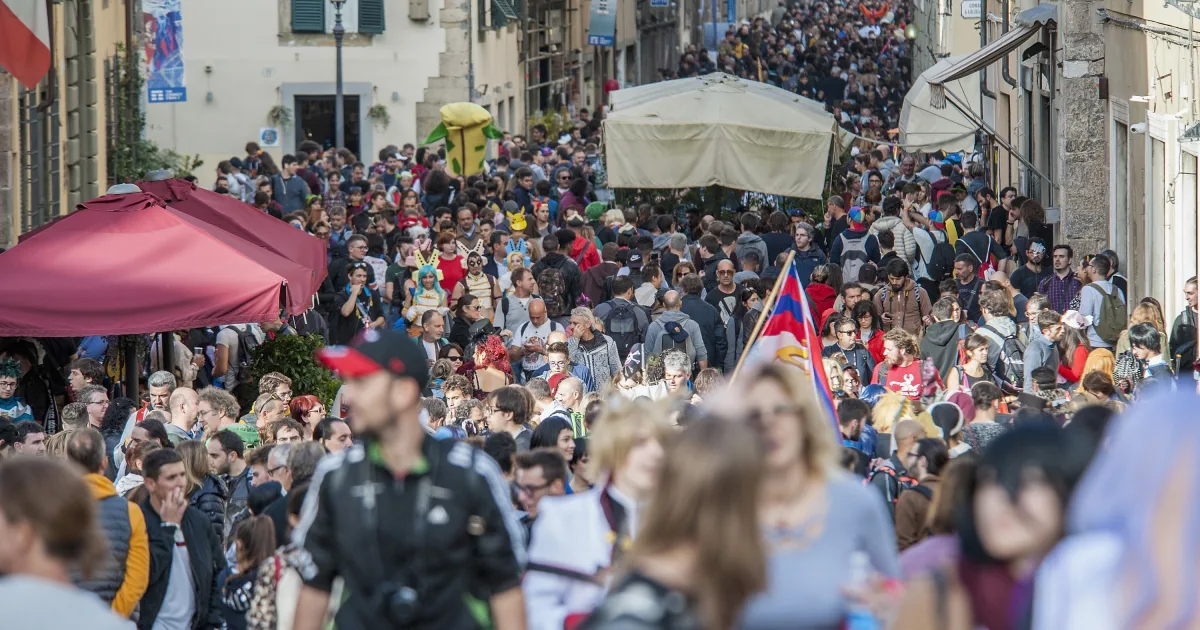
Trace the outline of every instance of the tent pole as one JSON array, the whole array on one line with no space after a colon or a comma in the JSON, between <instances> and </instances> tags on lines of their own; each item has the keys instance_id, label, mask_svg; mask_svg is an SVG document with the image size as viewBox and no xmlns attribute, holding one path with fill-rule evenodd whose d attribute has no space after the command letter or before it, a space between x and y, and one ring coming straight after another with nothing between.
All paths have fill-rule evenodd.
<instances>
[{"instance_id":1,"label":"tent pole","mask_svg":"<svg viewBox=\"0 0 1200 630\"><path fill-rule=\"evenodd\" d=\"M175 336L173 331L168 331L160 334L159 344L161 361L159 363L159 369L173 374L175 362L174 353L174 342Z\"/></svg>"},{"instance_id":2,"label":"tent pole","mask_svg":"<svg viewBox=\"0 0 1200 630\"><path fill-rule=\"evenodd\" d=\"M136 345L135 341L132 336L120 336L124 365L126 396L138 403L140 399L138 388L139 384L139 374L140 370Z\"/></svg>"}]
</instances>

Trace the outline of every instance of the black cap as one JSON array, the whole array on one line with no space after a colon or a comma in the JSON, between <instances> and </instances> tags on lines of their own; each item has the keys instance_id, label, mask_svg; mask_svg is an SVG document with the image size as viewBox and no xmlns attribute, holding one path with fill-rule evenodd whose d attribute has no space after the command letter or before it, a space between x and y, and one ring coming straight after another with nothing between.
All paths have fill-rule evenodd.
<instances>
[{"instance_id":1,"label":"black cap","mask_svg":"<svg viewBox=\"0 0 1200 630\"><path fill-rule=\"evenodd\" d=\"M629 254L627 265L630 269L641 269L643 266L643 257L640 251L634 251Z\"/></svg>"},{"instance_id":2,"label":"black cap","mask_svg":"<svg viewBox=\"0 0 1200 630\"><path fill-rule=\"evenodd\" d=\"M689 336L682 326L679 322L671 321L673 322L667 322L664 327L665 331L675 343L683 343Z\"/></svg>"},{"instance_id":3,"label":"black cap","mask_svg":"<svg viewBox=\"0 0 1200 630\"><path fill-rule=\"evenodd\" d=\"M385 369L395 376L413 378L422 391L428 383L429 377L426 353L405 333L395 331L371 329L363 332L349 346L331 346L317 351L316 357L322 364L344 377L356 378L366 376Z\"/></svg>"},{"instance_id":4,"label":"black cap","mask_svg":"<svg viewBox=\"0 0 1200 630\"><path fill-rule=\"evenodd\" d=\"M570 227L582 227L585 223L584 219L580 215L576 215L568 219L566 223Z\"/></svg>"}]
</instances>

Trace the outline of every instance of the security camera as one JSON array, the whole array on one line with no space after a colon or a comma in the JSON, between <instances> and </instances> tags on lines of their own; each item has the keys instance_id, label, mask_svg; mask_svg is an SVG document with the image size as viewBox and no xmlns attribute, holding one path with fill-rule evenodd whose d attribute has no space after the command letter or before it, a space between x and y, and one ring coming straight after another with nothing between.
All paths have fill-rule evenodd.
<instances>
[{"instance_id":1,"label":"security camera","mask_svg":"<svg viewBox=\"0 0 1200 630\"><path fill-rule=\"evenodd\" d=\"M1130 132L1136 134L1143 134L1147 132L1148 124L1144 122L1140 123L1137 123L1130 126Z\"/></svg>"}]
</instances>

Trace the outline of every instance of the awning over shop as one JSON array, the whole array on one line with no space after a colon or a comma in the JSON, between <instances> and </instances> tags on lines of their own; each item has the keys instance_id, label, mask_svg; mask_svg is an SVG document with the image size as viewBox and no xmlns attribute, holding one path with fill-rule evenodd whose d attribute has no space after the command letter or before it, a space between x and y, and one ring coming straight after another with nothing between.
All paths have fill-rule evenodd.
<instances>
[{"instance_id":1,"label":"awning over shop","mask_svg":"<svg viewBox=\"0 0 1200 630\"><path fill-rule=\"evenodd\" d=\"M932 90L927 77L941 72L963 59L965 55L943 59L920 75L905 96L899 122L903 147L928 151L969 152L974 149L976 132L980 128L971 118L956 108L936 108L931 104ZM977 73L970 73L943 86L962 104L972 104L969 108L978 119L979 91L979 77Z\"/></svg>"},{"instance_id":2,"label":"awning over shop","mask_svg":"<svg viewBox=\"0 0 1200 630\"><path fill-rule=\"evenodd\" d=\"M756 192L806 198L821 199L831 148L840 145L841 131L833 117L820 104L768 84L744 80L717 72L703 77L674 80L612 93L614 108L604 121L605 157L609 185L614 188L678 188L716 185Z\"/></svg>"},{"instance_id":3,"label":"awning over shop","mask_svg":"<svg viewBox=\"0 0 1200 630\"><path fill-rule=\"evenodd\" d=\"M259 246L188 215L162 206L163 200L146 192L111 194L79 205L78 209L0 255L0 294L4 295L4 306L0 310L0 336L76 337L80 336L134 334L278 319L287 299L289 278L308 278L308 270Z\"/></svg>"},{"instance_id":4,"label":"awning over shop","mask_svg":"<svg viewBox=\"0 0 1200 630\"><path fill-rule=\"evenodd\" d=\"M931 103L934 108L941 109L946 107L945 85L951 82L980 71L1012 52L1040 31L1045 24L1056 21L1057 13L1056 5L1040 5L1020 13L1014 20L1015 28L978 50L964 56L938 72L925 75L930 88Z\"/></svg>"}]
</instances>

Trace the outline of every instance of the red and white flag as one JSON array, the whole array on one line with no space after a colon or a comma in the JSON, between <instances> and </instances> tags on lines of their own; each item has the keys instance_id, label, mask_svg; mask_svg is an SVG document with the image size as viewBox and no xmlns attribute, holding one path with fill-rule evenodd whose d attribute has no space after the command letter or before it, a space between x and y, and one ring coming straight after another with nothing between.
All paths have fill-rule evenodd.
<instances>
[{"instance_id":1,"label":"red and white flag","mask_svg":"<svg viewBox=\"0 0 1200 630\"><path fill-rule=\"evenodd\" d=\"M32 88L46 75L51 65L51 53L49 45L49 21L46 0L0 0L0 65L27 87Z\"/></svg>"}]
</instances>

